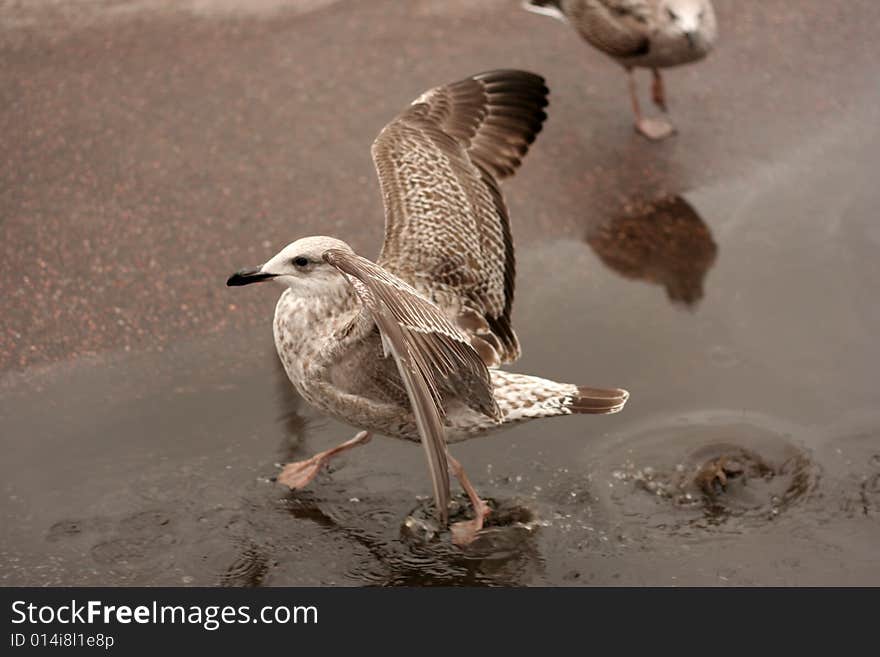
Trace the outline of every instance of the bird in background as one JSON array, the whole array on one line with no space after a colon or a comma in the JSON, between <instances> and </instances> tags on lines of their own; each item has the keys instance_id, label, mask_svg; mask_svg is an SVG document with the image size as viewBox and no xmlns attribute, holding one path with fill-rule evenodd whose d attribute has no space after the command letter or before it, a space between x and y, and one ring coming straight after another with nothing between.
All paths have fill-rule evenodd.
<instances>
[{"instance_id":1,"label":"bird in background","mask_svg":"<svg viewBox=\"0 0 880 657\"><path fill-rule=\"evenodd\" d=\"M479 74L426 92L383 129L371 148L385 207L385 241L376 263L356 254L348 244L329 236L306 237L293 242L259 267L234 273L226 283L231 286L274 280L284 287L274 314L275 345L288 377L304 400L362 431L341 445L284 467L277 480L295 490L307 486L331 457L368 441L373 432L422 443L427 457L438 519L448 525L451 469L473 505L474 518L451 526L454 543L469 544L491 511L472 486L459 462L449 453L448 444L476 437L510 424L538 418L584 413L616 413L629 399L626 390L582 387L498 369L520 357L520 345L511 323L515 268L508 212L497 181L513 175L544 122L548 90L540 76L518 70L498 70Z\"/></svg>"},{"instance_id":2,"label":"bird in background","mask_svg":"<svg viewBox=\"0 0 880 657\"><path fill-rule=\"evenodd\" d=\"M552 16L572 25L586 41L621 64L627 72L636 130L649 139L658 140L672 135L676 130L666 115L668 111L664 81L660 70L701 60L711 51L717 37L717 20L710 0L526 0L524 7L529 11ZM650 118L642 116L634 73L634 68L649 68L652 73L652 100L665 116Z\"/></svg>"}]
</instances>

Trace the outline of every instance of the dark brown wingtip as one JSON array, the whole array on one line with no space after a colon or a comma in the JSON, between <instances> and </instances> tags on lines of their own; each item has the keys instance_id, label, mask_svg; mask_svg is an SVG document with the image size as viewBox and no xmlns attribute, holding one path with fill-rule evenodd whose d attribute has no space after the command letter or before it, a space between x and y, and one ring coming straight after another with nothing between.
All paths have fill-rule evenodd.
<instances>
[{"instance_id":1,"label":"dark brown wingtip","mask_svg":"<svg viewBox=\"0 0 880 657\"><path fill-rule=\"evenodd\" d=\"M629 392L620 388L607 389L584 387L578 387L578 398L574 400L569 408L573 413L596 414L605 414L616 413L623 409L629 397Z\"/></svg>"},{"instance_id":2,"label":"dark brown wingtip","mask_svg":"<svg viewBox=\"0 0 880 657\"><path fill-rule=\"evenodd\" d=\"M471 159L479 166L487 170L498 180L512 176L518 168L547 118L547 114L544 110L548 105L549 90L543 77L531 72L514 69L498 69L473 75L472 80L479 82L485 95L485 113L468 149Z\"/></svg>"}]
</instances>

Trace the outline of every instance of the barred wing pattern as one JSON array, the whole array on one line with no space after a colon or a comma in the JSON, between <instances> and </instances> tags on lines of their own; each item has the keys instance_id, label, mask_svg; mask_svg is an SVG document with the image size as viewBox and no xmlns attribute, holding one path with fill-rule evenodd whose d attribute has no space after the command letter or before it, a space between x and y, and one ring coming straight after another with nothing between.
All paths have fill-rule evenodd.
<instances>
[{"instance_id":1,"label":"barred wing pattern","mask_svg":"<svg viewBox=\"0 0 880 657\"><path fill-rule=\"evenodd\" d=\"M343 250L331 249L324 253L324 260L344 274L364 304L366 312L379 328L385 348L394 358L409 398L430 469L436 506L442 522L447 522L450 492L444 424L443 392L451 393L474 409L500 422L501 413L494 399L489 372L478 354L470 345L469 339L447 319L443 312L406 283L365 258Z\"/></svg>"},{"instance_id":2,"label":"barred wing pattern","mask_svg":"<svg viewBox=\"0 0 880 657\"><path fill-rule=\"evenodd\" d=\"M507 209L497 183L514 173L545 120L548 91L541 77L523 71L501 70L483 73L426 92L383 129L371 148L382 192L385 209L385 239L379 262L386 270L402 278L435 302L466 334L486 364L495 365L517 359L521 350L510 319L514 293L515 262Z\"/></svg>"},{"instance_id":3,"label":"barred wing pattern","mask_svg":"<svg viewBox=\"0 0 880 657\"><path fill-rule=\"evenodd\" d=\"M632 57L647 54L650 46L650 27L656 10L648 0L555 0L557 4L570 23L574 26L585 40L604 52L615 57Z\"/></svg>"}]
</instances>

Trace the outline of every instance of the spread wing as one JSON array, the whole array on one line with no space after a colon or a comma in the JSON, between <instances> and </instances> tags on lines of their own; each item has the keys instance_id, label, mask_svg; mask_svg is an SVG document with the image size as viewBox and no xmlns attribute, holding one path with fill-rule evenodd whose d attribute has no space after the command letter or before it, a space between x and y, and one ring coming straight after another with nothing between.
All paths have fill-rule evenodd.
<instances>
[{"instance_id":1,"label":"spread wing","mask_svg":"<svg viewBox=\"0 0 880 657\"><path fill-rule=\"evenodd\" d=\"M647 0L559 0L560 8L568 20L578 31L585 40L604 52L615 57L631 57L648 54L650 46L650 26L654 18L655 10Z\"/></svg>"},{"instance_id":2,"label":"spread wing","mask_svg":"<svg viewBox=\"0 0 880 657\"><path fill-rule=\"evenodd\" d=\"M548 91L541 77L524 71L500 70L483 73L426 92L383 129L371 148L385 205L385 240L378 263L429 297L466 333L486 364L494 365L515 360L521 351L510 320L514 291L515 262L507 209L497 182L514 173L545 120Z\"/></svg>"},{"instance_id":3,"label":"spread wing","mask_svg":"<svg viewBox=\"0 0 880 657\"><path fill-rule=\"evenodd\" d=\"M444 425L443 393L452 393L473 409L500 421L501 413L494 399L489 372L467 337L450 322L441 310L407 284L371 261L346 251L333 249L324 252L324 260L343 273L365 305L365 311L379 329L386 351L393 356L407 392L429 465L437 510L444 525L448 519L449 481Z\"/></svg>"}]
</instances>

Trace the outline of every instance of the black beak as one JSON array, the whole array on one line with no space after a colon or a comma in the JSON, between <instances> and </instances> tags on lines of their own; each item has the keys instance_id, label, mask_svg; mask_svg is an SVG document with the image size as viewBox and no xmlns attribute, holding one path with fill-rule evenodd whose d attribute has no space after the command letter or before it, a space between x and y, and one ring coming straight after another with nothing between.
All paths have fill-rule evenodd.
<instances>
[{"instance_id":1,"label":"black beak","mask_svg":"<svg viewBox=\"0 0 880 657\"><path fill-rule=\"evenodd\" d=\"M697 45L696 38L696 32L688 31L683 33L684 34L688 42L691 49L695 49Z\"/></svg>"},{"instance_id":2,"label":"black beak","mask_svg":"<svg viewBox=\"0 0 880 657\"><path fill-rule=\"evenodd\" d=\"M264 273L257 269L242 270L235 273L227 279L227 286L241 286L263 281L273 278L277 275L274 274Z\"/></svg>"}]
</instances>

